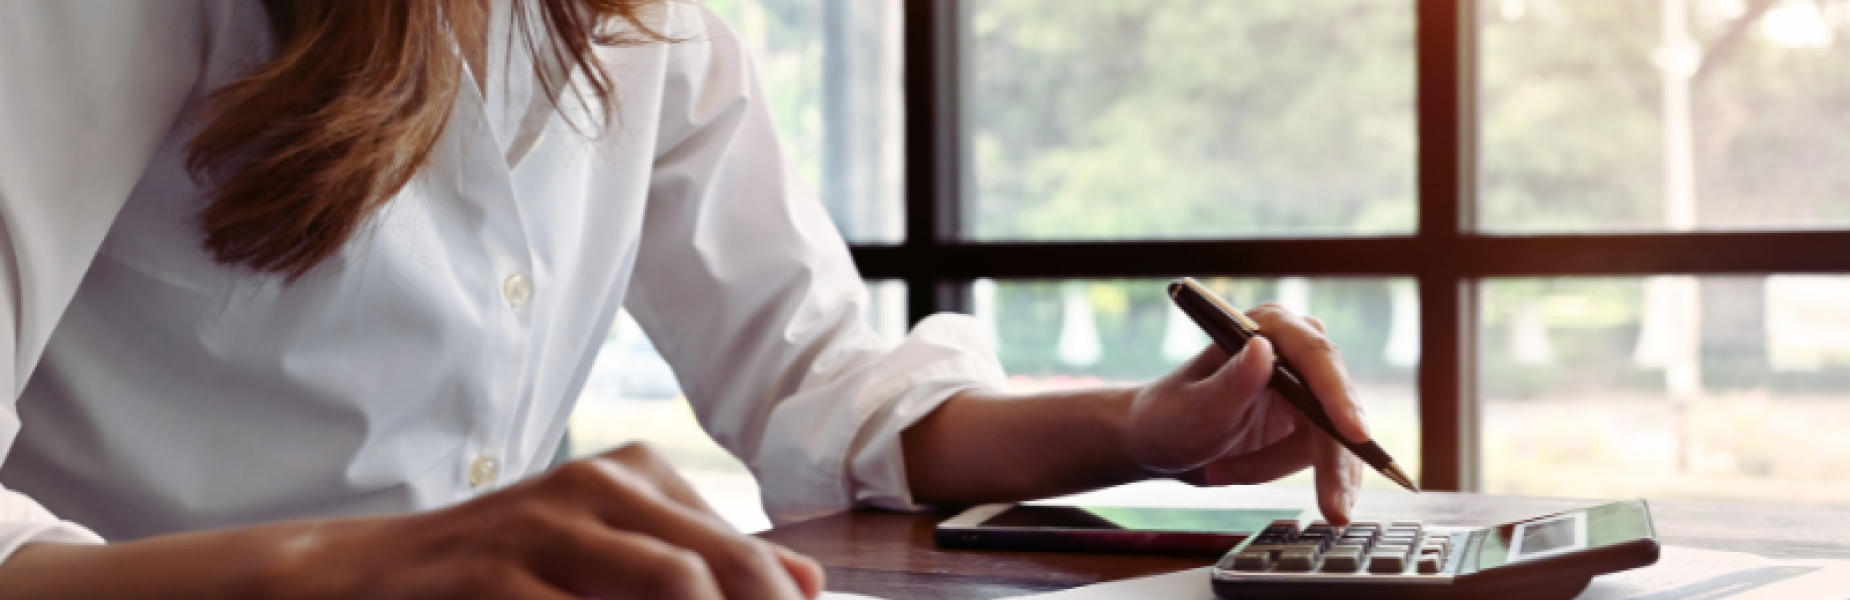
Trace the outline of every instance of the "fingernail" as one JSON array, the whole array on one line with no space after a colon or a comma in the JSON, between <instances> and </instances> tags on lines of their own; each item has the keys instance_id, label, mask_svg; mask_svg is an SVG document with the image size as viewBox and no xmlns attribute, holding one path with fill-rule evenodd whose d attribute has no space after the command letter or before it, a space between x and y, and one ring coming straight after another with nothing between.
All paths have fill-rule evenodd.
<instances>
[{"instance_id":1,"label":"fingernail","mask_svg":"<svg viewBox=\"0 0 1850 600\"><path fill-rule=\"evenodd\" d=\"M1261 337L1255 337L1248 342L1240 354L1242 365L1254 368L1260 368L1264 362L1271 362L1273 349L1268 339Z\"/></svg>"}]
</instances>

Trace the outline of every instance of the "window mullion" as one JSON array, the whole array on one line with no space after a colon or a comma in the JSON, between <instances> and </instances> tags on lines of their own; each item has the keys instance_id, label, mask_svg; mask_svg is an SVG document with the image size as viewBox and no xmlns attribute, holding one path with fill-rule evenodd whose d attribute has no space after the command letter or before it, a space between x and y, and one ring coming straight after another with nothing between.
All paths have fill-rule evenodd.
<instances>
[{"instance_id":1,"label":"window mullion","mask_svg":"<svg viewBox=\"0 0 1850 600\"><path fill-rule=\"evenodd\" d=\"M1476 0L1416 0L1416 36L1419 226L1417 236L1423 249L1419 269L1421 313L1421 359L1418 373L1421 432L1421 485L1427 489L1469 491L1478 490L1478 429L1475 377L1475 282L1460 260L1463 243L1471 228L1475 143Z\"/></svg>"},{"instance_id":2,"label":"window mullion","mask_svg":"<svg viewBox=\"0 0 1850 600\"><path fill-rule=\"evenodd\" d=\"M955 239L959 231L958 209L961 205L960 143L958 113L959 2L942 0L904 0L904 80L906 171L906 231L904 247L924 255ZM908 286L908 322L915 323L932 313L962 309L957 286L925 271L905 275Z\"/></svg>"}]
</instances>

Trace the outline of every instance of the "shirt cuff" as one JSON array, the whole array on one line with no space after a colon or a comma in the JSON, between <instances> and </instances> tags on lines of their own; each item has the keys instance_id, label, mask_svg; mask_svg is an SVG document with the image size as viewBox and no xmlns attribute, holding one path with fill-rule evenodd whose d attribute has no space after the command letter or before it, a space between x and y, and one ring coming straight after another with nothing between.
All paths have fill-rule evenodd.
<instances>
[{"instance_id":1,"label":"shirt cuff","mask_svg":"<svg viewBox=\"0 0 1850 600\"><path fill-rule=\"evenodd\" d=\"M907 385L878 406L858 431L848 450L849 468L856 503L901 511L917 511L925 508L914 501L909 484L901 436L905 430L936 409L953 395L968 390L1002 390L1007 378L997 358L993 342L980 322L968 315L938 314L923 320L893 354L903 356L908 345L931 347L950 351L910 372Z\"/></svg>"},{"instance_id":2,"label":"shirt cuff","mask_svg":"<svg viewBox=\"0 0 1850 600\"><path fill-rule=\"evenodd\" d=\"M784 524L843 511L862 504L902 510L916 509L908 486L899 434L958 391L983 388L1002 389L1005 377L984 328L972 316L935 315L920 323L900 344L885 350L870 331L842 335L836 346L812 360L812 370L798 393L781 401L769 418L761 447L748 461L759 478L766 512L774 524Z\"/></svg>"},{"instance_id":3,"label":"shirt cuff","mask_svg":"<svg viewBox=\"0 0 1850 600\"><path fill-rule=\"evenodd\" d=\"M25 544L40 543L100 545L104 543L103 538L84 527L75 523L60 520L30 497L0 488L0 563L4 561Z\"/></svg>"}]
</instances>

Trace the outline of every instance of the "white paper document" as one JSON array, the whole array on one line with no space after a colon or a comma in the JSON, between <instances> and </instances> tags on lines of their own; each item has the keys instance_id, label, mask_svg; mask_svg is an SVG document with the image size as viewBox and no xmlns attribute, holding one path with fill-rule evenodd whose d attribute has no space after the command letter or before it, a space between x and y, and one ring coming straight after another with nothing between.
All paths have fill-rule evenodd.
<instances>
[{"instance_id":1,"label":"white paper document","mask_svg":"<svg viewBox=\"0 0 1850 600\"><path fill-rule=\"evenodd\" d=\"M881 600L874 597L842 592L830 592L824 591L817 600Z\"/></svg>"},{"instance_id":2,"label":"white paper document","mask_svg":"<svg viewBox=\"0 0 1850 600\"><path fill-rule=\"evenodd\" d=\"M1577 600L1805 600L1809 599L1842 600L1850 597L1850 560L1773 559L1750 554L1665 545L1658 563L1652 566L1598 577Z\"/></svg>"},{"instance_id":3,"label":"white paper document","mask_svg":"<svg viewBox=\"0 0 1850 600\"><path fill-rule=\"evenodd\" d=\"M1012 598L1007 600L1117 600L1136 599L1159 600L1216 600L1210 585L1209 566L1172 573L1091 585L1050 593Z\"/></svg>"},{"instance_id":4,"label":"white paper document","mask_svg":"<svg viewBox=\"0 0 1850 600\"><path fill-rule=\"evenodd\" d=\"M1665 545L1660 559L1654 566L1600 576L1576 600L1850 600L1850 561L1773 559L1747 554ZM1172 573L1086 586L1058 592L1012 598L1007 600L1111 600L1133 598L1152 600L1215 600L1209 582L1208 567Z\"/></svg>"}]
</instances>

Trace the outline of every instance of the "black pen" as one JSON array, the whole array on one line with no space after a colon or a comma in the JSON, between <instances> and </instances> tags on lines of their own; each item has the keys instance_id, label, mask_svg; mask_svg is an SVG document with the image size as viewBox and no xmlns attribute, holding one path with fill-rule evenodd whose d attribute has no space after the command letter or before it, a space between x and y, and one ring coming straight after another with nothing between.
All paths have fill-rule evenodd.
<instances>
[{"instance_id":1,"label":"black pen","mask_svg":"<svg viewBox=\"0 0 1850 600\"><path fill-rule=\"evenodd\" d=\"M1269 386L1322 430L1384 476L1411 491L1418 492L1418 488L1379 444L1372 440L1361 443L1351 442L1338 431L1326 412L1323 404L1282 356L1275 357L1275 370ZM1168 290L1172 300L1220 346L1231 355L1237 355L1253 337L1261 336L1260 325L1191 278L1184 278L1170 283Z\"/></svg>"}]
</instances>

